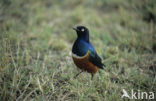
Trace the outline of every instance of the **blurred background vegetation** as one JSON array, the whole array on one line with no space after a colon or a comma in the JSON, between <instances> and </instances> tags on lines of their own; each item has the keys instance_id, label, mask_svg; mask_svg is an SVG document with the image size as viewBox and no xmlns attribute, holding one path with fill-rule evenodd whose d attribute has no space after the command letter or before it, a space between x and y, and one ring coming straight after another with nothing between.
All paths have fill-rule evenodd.
<instances>
[{"instance_id":1,"label":"blurred background vegetation","mask_svg":"<svg viewBox=\"0 0 156 101\"><path fill-rule=\"evenodd\" d=\"M121 97L123 88L130 92L131 89L149 92L150 91L156 91L156 0L78 0L5 0L1 0L0 3L0 97L1 101L20 100L18 101L42 100L46 101L51 100L66 100L71 101L75 100L86 101L95 101L99 100L103 101L122 101ZM99 54L103 58L103 62L107 65L104 70L100 70L95 76L93 81L90 80L90 75L86 73L81 74L77 79L73 79L73 76L79 71L73 63L70 55L72 46L76 37L76 35L72 28L77 25L83 25L89 28L90 32L90 40Z\"/></svg>"}]
</instances>

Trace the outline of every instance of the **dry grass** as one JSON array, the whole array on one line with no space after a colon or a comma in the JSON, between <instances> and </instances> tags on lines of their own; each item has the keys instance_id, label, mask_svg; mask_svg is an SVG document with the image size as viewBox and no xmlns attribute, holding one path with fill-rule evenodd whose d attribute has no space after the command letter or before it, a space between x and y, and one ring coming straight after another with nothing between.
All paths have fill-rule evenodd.
<instances>
[{"instance_id":1,"label":"dry grass","mask_svg":"<svg viewBox=\"0 0 156 101\"><path fill-rule=\"evenodd\" d=\"M9 101L13 100L24 101L42 100L45 101L52 100L56 101L65 100L72 101L76 100L83 101L122 101L121 97L123 88L130 92L131 89L149 92L150 91L156 91L156 56L155 52L156 38L156 12L156 6L153 0L148 1L134 0L129 1L123 0L99 0L95 1L91 0L79 0L75 1L69 0L64 1L58 0L57 1L51 0L44 1L20 0L2 0L0 3L0 67L0 97L1 101ZM105 69L98 72L92 81L90 80L91 76L87 73L83 73L76 79L73 78L78 71L73 63L70 54L73 42L76 38L76 34L71 28L77 25L85 25L91 30L90 39L106 65Z\"/></svg>"}]
</instances>

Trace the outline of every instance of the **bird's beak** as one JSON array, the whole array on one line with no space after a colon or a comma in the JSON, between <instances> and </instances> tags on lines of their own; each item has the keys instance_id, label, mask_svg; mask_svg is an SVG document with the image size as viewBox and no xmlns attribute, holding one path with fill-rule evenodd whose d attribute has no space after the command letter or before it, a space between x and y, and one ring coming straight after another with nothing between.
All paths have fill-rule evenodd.
<instances>
[{"instance_id":1,"label":"bird's beak","mask_svg":"<svg viewBox=\"0 0 156 101\"><path fill-rule=\"evenodd\" d=\"M76 28L72 28L74 29L73 30L78 31L80 30Z\"/></svg>"},{"instance_id":2,"label":"bird's beak","mask_svg":"<svg viewBox=\"0 0 156 101\"><path fill-rule=\"evenodd\" d=\"M73 28L73 30L77 31L77 28Z\"/></svg>"}]
</instances>

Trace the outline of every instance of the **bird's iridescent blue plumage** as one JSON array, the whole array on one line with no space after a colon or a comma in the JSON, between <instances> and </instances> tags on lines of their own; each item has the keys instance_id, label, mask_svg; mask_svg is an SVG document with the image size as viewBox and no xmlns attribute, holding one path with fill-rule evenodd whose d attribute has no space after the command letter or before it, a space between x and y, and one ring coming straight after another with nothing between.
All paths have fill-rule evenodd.
<instances>
[{"instance_id":1,"label":"bird's iridescent blue plumage","mask_svg":"<svg viewBox=\"0 0 156 101\"><path fill-rule=\"evenodd\" d=\"M75 42L73 46L72 52L77 55L80 56L84 56L88 51L89 50L95 52L96 52L92 45L91 44L86 42L83 40L78 38Z\"/></svg>"},{"instance_id":2,"label":"bird's iridescent blue plumage","mask_svg":"<svg viewBox=\"0 0 156 101\"><path fill-rule=\"evenodd\" d=\"M73 46L72 51L72 52L78 56L79 56L81 57L86 55L89 50L89 61L95 65L100 68L103 68L103 63L102 65L101 59L98 55L92 44L89 42L89 32L87 28L86 31L87 32L79 32L83 27L84 26L79 26L79 28L76 28L79 30L76 30L78 35L78 37Z\"/></svg>"}]
</instances>

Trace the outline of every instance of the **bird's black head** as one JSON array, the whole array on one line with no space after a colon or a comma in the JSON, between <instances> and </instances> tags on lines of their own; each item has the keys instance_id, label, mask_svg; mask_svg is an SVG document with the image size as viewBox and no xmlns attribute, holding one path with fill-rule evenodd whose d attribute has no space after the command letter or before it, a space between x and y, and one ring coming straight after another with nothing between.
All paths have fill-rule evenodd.
<instances>
[{"instance_id":1,"label":"bird's black head","mask_svg":"<svg viewBox=\"0 0 156 101\"><path fill-rule=\"evenodd\" d=\"M85 41L89 42L89 32L88 28L87 28L84 26L77 26L76 28L72 28L77 32L78 38L79 39L81 39Z\"/></svg>"}]
</instances>

